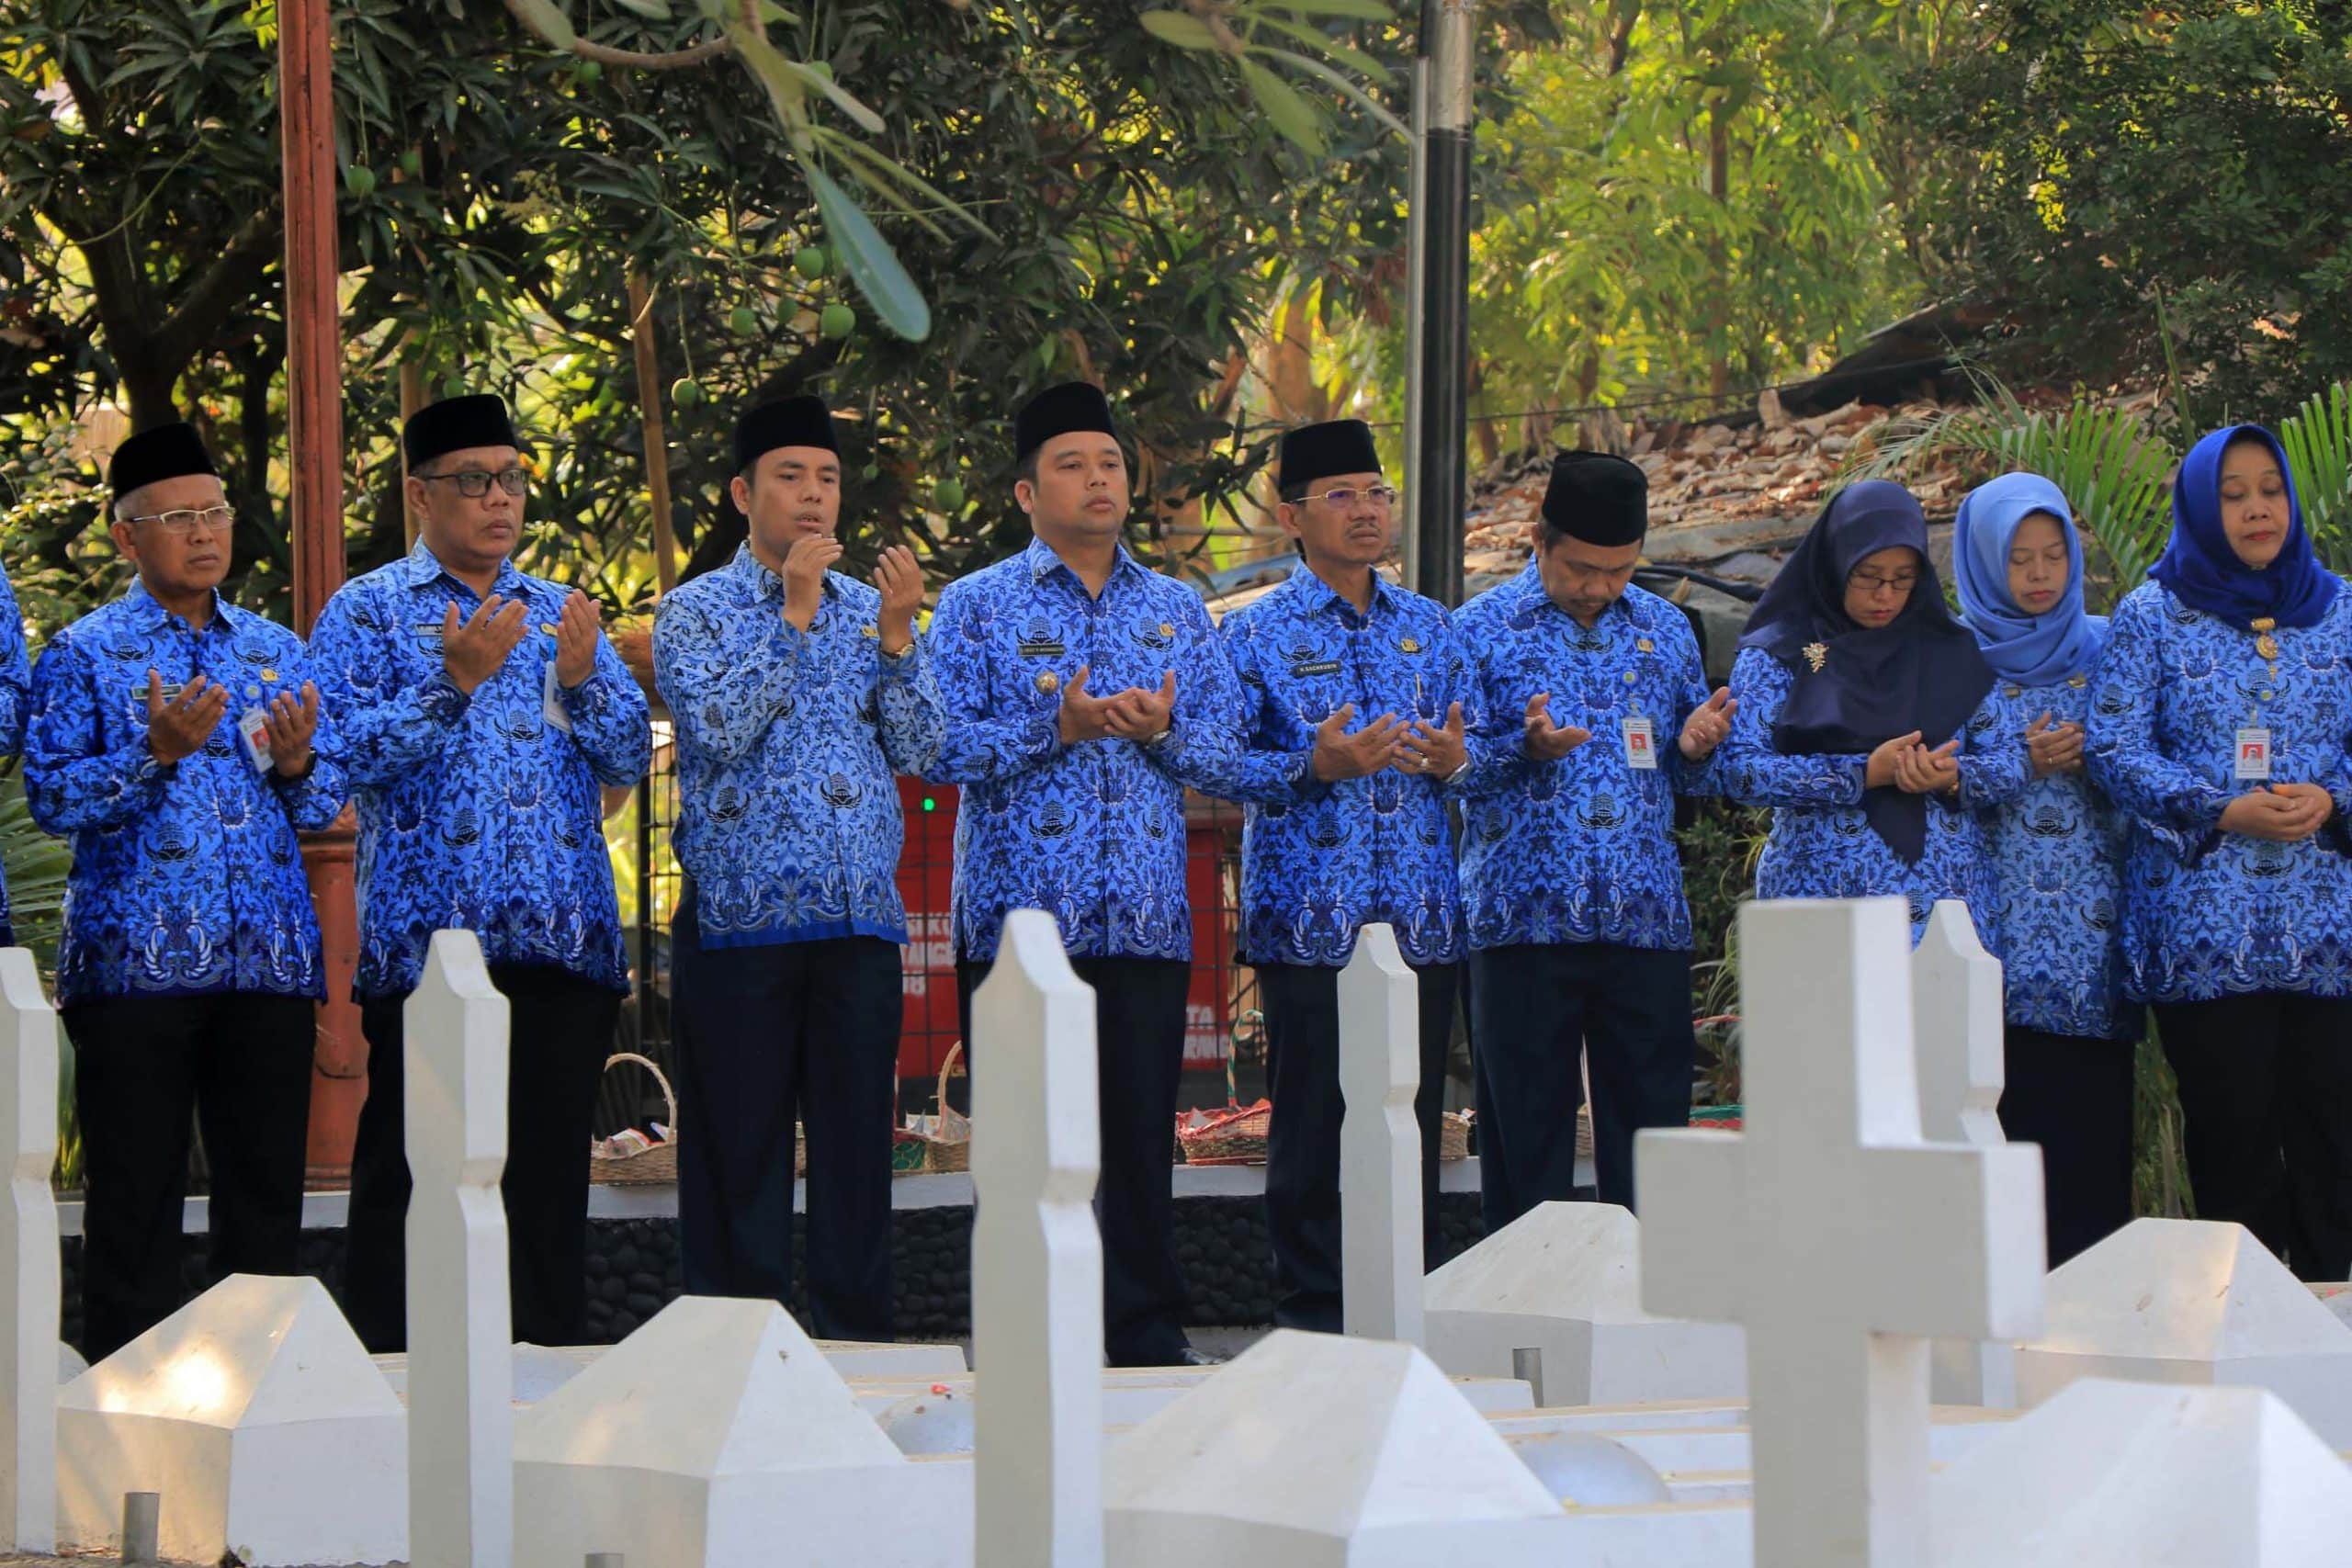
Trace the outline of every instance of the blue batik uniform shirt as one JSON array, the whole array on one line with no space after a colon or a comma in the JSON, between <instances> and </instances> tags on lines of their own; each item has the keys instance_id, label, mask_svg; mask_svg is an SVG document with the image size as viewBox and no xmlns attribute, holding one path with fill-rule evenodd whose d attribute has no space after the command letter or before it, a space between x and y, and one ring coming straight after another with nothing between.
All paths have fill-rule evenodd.
<instances>
[{"instance_id":1,"label":"blue batik uniform shirt","mask_svg":"<svg viewBox=\"0 0 2352 1568\"><path fill-rule=\"evenodd\" d=\"M1189 960L1193 942L1185 883L1184 785L1205 788L1231 773L1237 699L1232 675L1198 594L1185 585L1146 570L1121 547L1103 592L1095 597L1042 540L944 589L928 633L928 652L948 715L938 759L926 776L963 788L956 823L952 908L957 953L966 960L991 961L1007 912L1036 907L1053 915L1070 954ZM1083 664L1097 696L1137 686L1157 691L1171 668L1178 682L1171 731L1155 746L1112 738L1067 746L1058 738L1059 693Z\"/></svg>"},{"instance_id":2,"label":"blue batik uniform shirt","mask_svg":"<svg viewBox=\"0 0 2352 1568\"><path fill-rule=\"evenodd\" d=\"M783 618L784 582L744 545L727 566L681 585L662 600L652 637L656 680L676 728L681 806L674 851L695 886L699 939L704 947L744 946L856 936L907 942L905 909L896 880L904 832L895 773L921 773L936 761L944 714L920 638L895 659L880 652L877 591L836 571L825 574L820 608L806 633Z\"/></svg>"},{"instance_id":3,"label":"blue batik uniform shirt","mask_svg":"<svg viewBox=\"0 0 2352 1568\"><path fill-rule=\"evenodd\" d=\"M1927 802L1925 848L1917 863L1906 862L1872 829L1862 806L1868 758L1865 754L1785 754L1776 749L1772 733L1795 680L1788 667L1763 648L1747 648L1735 660L1730 688L1739 705L1713 763L1724 794L1748 806L1772 807L1772 824L1758 864L1756 892L1758 898L1902 897L1907 901L1916 946L1939 899L1963 900L1986 944L1997 952L1998 934L1988 919L1993 903L1981 813L2019 796L2029 781L2030 763L2023 735L2025 722L1996 686L1961 728L1956 759L1961 784L1956 796L1934 795Z\"/></svg>"},{"instance_id":4,"label":"blue batik uniform shirt","mask_svg":"<svg viewBox=\"0 0 2352 1568\"><path fill-rule=\"evenodd\" d=\"M1447 801L1495 763L1495 747L1476 741L1463 773L1449 784L1389 766L1364 777L1320 783L1310 773L1316 729L1334 710L1353 704L1352 730L1387 715L1442 726L1452 703L1462 703L1466 734L1475 735L1484 718L1472 661L1442 605L1378 579L1364 614L1302 563L1281 587L1226 616L1221 632L1242 693L1246 763L1210 787L1246 803L1242 876L1242 953L1250 962L1344 966L1363 923L1389 922L1405 958L1415 965L1453 963L1465 953Z\"/></svg>"},{"instance_id":5,"label":"blue batik uniform shirt","mask_svg":"<svg viewBox=\"0 0 2352 1568\"><path fill-rule=\"evenodd\" d=\"M45 649L34 678L24 776L32 818L44 830L70 838L73 856L56 974L60 1005L125 997L182 997L241 991L317 998L325 994L320 938L296 830L327 828L344 807L345 781L323 680L312 770L298 781L253 766L237 728L240 716L314 678L300 642L289 630L215 598L210 620L198 631L135 583L126 595L72 624ZM150 669L170 696L198 674L228 689L228 707L205 747L173 764L159 763L148 748Z\"/></svg>"},{"instance_id":6,"label":"blue batik uniform shirt","mask_svg":"<svg viewBox=\"0 0 2352 1568\"><path fill-rule=\"evenodd\" d=\"M2149 581L2127 595L2112 615L2109 644L2095 672L2085 756L2092 777L2132 819L2122 926L2129 993L2151 1003L2201 1001L2248 992L2286 991L2338 998L2352 996L2352 863L2345 853L2352 811L2352 595L2338 593L2314 625L2276 628L2277 659L2264 659L2254 633L2185 604L2162 584ZM2336 813L2314 837L2282 844L2219 829L2228 801L2262 784L2233 777L2237 730L2254 726L2270 732L2270 783L2318 783L2330 792Z\"/></svg>"},{"instance_id":7,"label":"blue batik uniform shirt","mask_svg":"<svg viewBox=\"0 0 2352 1568\"><path fill-rule=\"evenodd\" d=\"M544 716L546 674L555 660L554 627L571 590L502 565L492 592L526 604L530 629L501 668L468 696L445 673L441 643L445 610L454 602L462 622L483 599L445 570L421 540L405 558L347 583L327 604L313 632L312 652L341 727L359 824L356 876L362 945L354 988L362 999L405 995L418 984L431 932L447 927L474 931L490 964L554 966L615 990L628 989L628 965L611 867L602 830L601 784L630 784L645 773L651 750L648 706L641 689L600 634L592 675L576 689L559 689L569 733Z\"/></svg>"},{"instance_id":8,"label":"blue batik uniform shirt","mask_svg":"<svg viewBox=\"0 0 2352 1568\"><path fill-rule=\"evenodd\" d=\"M1488 726L1510 761L1487 776L1465 807L1461 876L1470 945L1480 950L1517 944L1606 943L1663 951L1688 951L1694 942L1673 831L1676 793L1714 794L1713 761L1689 763L1677 745L1684 723L1710 696L1698 643L1683 613L1663 598L1632 586L1587 628L1552 601L1532 561L1520 575L1477 597L1457 613L1456 622L1478 662ZM1530 760L1521 744L1526 705L1544 692L1554 725L1586 728L1592 738L1555 761ZM1624 722L1635 716L1651 721L1655 769L1636 769L1629 762Z\"/></svg>"},{"instance_id":9,"label":"blue batik uniform shirt","mask_svg":"<svg viewBox=\"0 0 2352 1568\"><path fill-rule=\"evenodd\" d=\"M31 672L20 612L5 570L0 570L0 758L17 756L22 751L30 705ZM0 877L0 945L15 945L12 912L5 879Z\"/></svg>"}]
</instances>

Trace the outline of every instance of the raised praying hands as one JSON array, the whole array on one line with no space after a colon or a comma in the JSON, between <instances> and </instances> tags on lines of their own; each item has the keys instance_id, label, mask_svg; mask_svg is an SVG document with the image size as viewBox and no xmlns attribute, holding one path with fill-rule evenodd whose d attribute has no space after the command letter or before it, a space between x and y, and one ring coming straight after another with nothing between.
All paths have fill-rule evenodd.
<instances>
[{"instance_id":1,"label":"raised praying hands","mask_svg":"<svg viewBox=\"0 0 2352 1568\"><path fill-rule=\"evenodd\" d=\"M2084 731L2081 726L2071 721L2052 726L2051 714L2045 711L2028 727L2026 734L2029 753L2035 778L2043 778L2064 773L2080 772L2084 766Z\"/></svg>"}]
</instances>

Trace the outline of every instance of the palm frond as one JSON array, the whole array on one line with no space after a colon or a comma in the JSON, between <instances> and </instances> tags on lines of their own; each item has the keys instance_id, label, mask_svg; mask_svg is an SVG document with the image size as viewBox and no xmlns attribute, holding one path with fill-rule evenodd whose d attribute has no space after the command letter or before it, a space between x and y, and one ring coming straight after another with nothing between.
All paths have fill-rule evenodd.
<instances>
[{"instance_id":1,"label":"palm frond","mask_svg":"<svg viewBox=\"0 0 2352 1568\"><path fill-rule=\"evenodd\" d=\"M2278 430L2313 545L2326 563L2339 570L2352 564L2352 383L2339 381L2306 400L2294 414L2281 421Z\"/></svg>"}]
</instances>

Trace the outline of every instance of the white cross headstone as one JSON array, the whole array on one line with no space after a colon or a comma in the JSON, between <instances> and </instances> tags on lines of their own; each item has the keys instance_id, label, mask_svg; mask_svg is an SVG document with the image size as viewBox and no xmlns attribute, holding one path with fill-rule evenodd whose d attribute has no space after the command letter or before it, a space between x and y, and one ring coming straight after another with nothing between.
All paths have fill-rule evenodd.
<instances>
[{"instance_id":1,"label":"white cross headstone","mask_svg":"<svg viewBox=\"0 0 2352 1568\"><path fill-rule=\"evenodd\" d=\"M8 1098L0 1124L0 1163L8 1171L9 1199L0 1209L0 1245L11 1271L9 1288L0 1298L0 1386L9 1401L8 1417L0 1427L0 1508L5 1508L6 1538L16 1551L48 1552L55 1546L56 1404L61 1304L59 1224L50 1179L56 1158L59 1064L57 1017L42 989L34 956L23 947L0 949L0 1092Z\"/></svg>"},{"instance_id":2,"label":"white cross headstone","mask_svg":"<svg viewBox=\"0 0 2352 1568\"><path fill-rule=\"evenodd\" d=\"M433 1568L507 1568L514 1551L512 1362L507 1225L499 1185L506 1156L509 1006L491 981L475 935L444 929L432 936L423 979L404 1009L405 1141L413 1186L406 1219L411 1561Z\"/></svg>"},{"instance_id":3,"label":"white cross headstone","mask_svg":"<svg viewBox=\"0 0 2352 1568\"><path fill-rule=\"evenodd\" d=\"M1924 1134L1931 1140L1992 1145L2007 1142L1996 1114L2005 1082L2003 971L2000 962L1984 950L1965 904L1956 899L1938 900L1912 960L1913 1011Z\"/></svg>"},{"instance_id":4,"label":"white cross headstone","mask_svg":"<svg viewBox=\"0 0 2352 1568\"><path fill-rule=\"evenodd\" d=\"M1739 915L1746 1132L1644 1131L1637 1139L1637 1180L1644 1198L1644 1305L1653 1313L1743 1324L1747 1332L1753 1451L1756 1568L1913 1568L1927 1561L1930 1337L2021 1338L2039 1331L2043 1252L2039 1150L1928 1144L1923 1139L1914 1057L1907 915L1899 899L1758 901Z\"/></svg>"},{"instance_id":5,"label":"white cross headstone","mask_svg":"<svg viewBox=\"0 0 2352 1568\"><path fill-rule=\"evenodd\" d=\"M1099 1117L1094 995L1071 969L1049 914L1016 909L1005 919L995 964L972 1000L972 1169L976 1203L973 1251L975 1412L976 1568L1101 1568L1103 1559L1102 1490L1102 1269L1100 1238L1091 1205L1099 1171Z\"/></svg>"},{"instance_id":6,"label":"white cross headstone","mask_svg":"<svg viewBox=\"0 0 2352 1568\"><path fill-rule=\"evenodd\" d=\"M2001 964L1984 948L1964 902L1946 899L1938 901L1912 959L1913 1012L1923 1133L1930 1140L1994 1146L2008 1142L1996 1114L2005 1082L2004 998ZM1932 1393L1937 1403L2011 1408L2017 1404L2014 1350L2006 1344L1945 1339L1932 1348Z\"/></svg>"},{"instance_id":7,"label":"white cross headstone","mask_svg":"<svg viewBox=\"0 0 2352 1568\"><path fill-rule=\"evenodd\" d=\"M1423 1226L1419 1131L1414 1103L1419 1088L1418 978L1401 955L1391 926L1375 922L1361 929L1352 957L1339 977L1340 1085L1345 1107L1340 1139L1343 1326L1349 1336L1423 1344Z\"/></svg>"}]
</instances>

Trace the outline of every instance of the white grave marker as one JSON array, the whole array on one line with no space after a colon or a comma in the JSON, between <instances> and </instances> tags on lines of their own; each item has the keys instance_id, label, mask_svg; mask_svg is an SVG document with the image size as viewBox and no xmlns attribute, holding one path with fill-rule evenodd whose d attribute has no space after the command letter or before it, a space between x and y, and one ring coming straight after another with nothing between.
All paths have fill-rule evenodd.
<instances>
[{"instance_id":1,"label":"white grave marker","mask_svg":"<svg viewBox=\"0 0 2352 1568\"><path fill-rule=\"evenodd\" d=\"M48 1552L55 1544L56 1398L60 1366L61 1263L57 1212L50 1181L57 1150L58 1024L29 950L13 946L0 952L0 1092L9 1099L0 1122L0 1163L8 1172L8 1201L0 1210L0 1246L11 1269L9 1288L0 1296L0 1384L9 1402L9 1417L0 1425L0 1509L5 1509L7 1540L17 1551Z\"/></svg>"},{"instance_id":2,"label":"white grave marker","mask_svg":"<svg viewBox=\"0 0 2352 1568\"><path fill-rule=\"evenodd\" d=\"M414 1562L433 1568L507 1568L514 1550L512 1357L507 1229L499 1184L506 1155L509 1003L492 985L474 934L445 929L433 934L422 982L404 1006L405 1141L413 1186L406 1220L411 1547Z\"/></svg>"},{"instance_id":3,"label":"white grave marker","mask_svg":"<svg viewBox=\"0 0 2352 1568\"><path fill-rule=\"evenodd\" d=\"M1352 957L1339 977L1340 1085L1345 1108L1340 1136L1343 1324L1347 1335L1419 1345L1423 1340L1423 1226L1419 1132L1413 1104L1419 1089L1418 978L1403 959L1390 925L1375 922L1361 929Z\"/></svg>"},{"instance_id":4,"label":"white grave marker","mask_svg":"<svg viewBox=\"0 0 2352 1568\"><path fill-rule=\"evenodd\" d=\"M1928 1140L1993 1146L2008 1142L1996 1114L2005 1082L2004 998L2001 964L1984 949L1964 903L1955 899L1939 900L1912 960L1913 1011L1923 1132ZM1932 1347L1932 1394L1936 1403L2012 1408L2017 1404L2013 1353L2007 1345L1965 1340L1939 1340Z\"/></svg>"},{"instance_id":5,"label":"white grave marker","mask_svg":"<svg viewBox=\"0 0 2352 1568\"><path fill-rule=\"evenodd\" d=\"M1759 1568L1916 1568L1928 1558L1929 1337L2022 1338L2039 1331L2043 1257L2039 1150L2025 1146L1978 1148L1924 1142L1914 1059L1907 915L1899 899L1758 901L1740 911L1745 1133L1644 1130L1637 1138L1637 1180L1644 1198L1644 1306L1653 1312L1746 1326L1756 1494L1755 1561Z\"/></svg>"},{"instance_id":6,"label":"white grave marker","mask_svg":"<svg viewBox=\"0 0 2352 1568\"><path fill-rule=\"evenodd\" d=\"M1050 915L1017 909L1004 922L997 961L973 998L973 1314L976 1417L976 1568L1102 1568L1102 1286L1101 1244L1091 1203L1099 1171L1098 1076L1093 992L1072 972Z\"/></svg>"}]
</instances>

